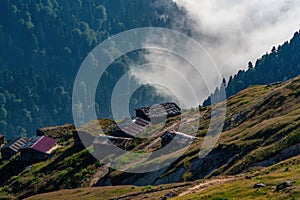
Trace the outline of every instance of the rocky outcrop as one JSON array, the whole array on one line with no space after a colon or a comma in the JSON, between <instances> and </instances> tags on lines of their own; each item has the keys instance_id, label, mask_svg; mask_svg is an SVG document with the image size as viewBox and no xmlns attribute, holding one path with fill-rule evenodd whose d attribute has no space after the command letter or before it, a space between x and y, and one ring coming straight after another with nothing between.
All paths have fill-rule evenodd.
<instances>
[{"instance_id":1,"label":"rocky outcrop","mask_svg":"<svg viewBox=\"0 0 300 200\"><path fill-rule=\"evenodd\" d=\"M259 166L266 167L273 165L277 163L295 156L300 155L300 144L296 144L283 150L279 152L274 156L266 160L253 164L252 165L251 167L255 167Z\"/></svg>"},{"instance_id":2,"label":"rocky outcrop","mask_svg":"<svg viewBox=\"0 0 300 200\"><path fill-rule=\"evenodd\" d=\"M220 168L230 164L235 158L238 151L237 147L233 145L228 145L220 144L209 154L204 158L197 157L191 160L189 168L182 165L177 167L173 166L166 167L152 172L137 174L125 173L121 173L115 177L111 174L107 174L104 177L100 178L96 185L97 186L122 185L138 185L136 186L154 185L167 184L176 182L180 182L184 180L183 178L187 171L191 172L193 176L192 175L191 179L196 179L203 178L209 175L216 170Z\"/></svg>"}]
</instances>

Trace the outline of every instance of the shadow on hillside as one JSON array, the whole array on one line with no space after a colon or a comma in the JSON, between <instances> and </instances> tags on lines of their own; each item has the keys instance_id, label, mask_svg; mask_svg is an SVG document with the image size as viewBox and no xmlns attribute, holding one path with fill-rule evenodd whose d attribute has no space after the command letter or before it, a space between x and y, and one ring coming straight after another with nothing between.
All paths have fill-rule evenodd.
<instances>
[{"instance_id":1,"label":"shadow on hillside","mask_svg":"<svg viewBox=\"0 0 300 200\"><path fill-rule=\"evenodd\" d=\"M20 160L15 160L8 162L0 171L0 177L1 177L0 181L0 185L5 185L3 184L11 178L11 177L16 176L22 172L25 168L34 163L27 162Z\"/></svg>"},{"instance_id":2,"label":"shadow on hillside","mask_svg":"<svg viewBox=\"0 0 300 200\"><path fill-rule=\"evenodd\" d=\"M40 172L45 173L43 172L50 171L56 169L57 169L57 164L65 159L65 158L70 156L83 150L85 148L81 146L73 146L71 147L65 151L58 157L52 162L48 165L41 169Z\"/></svg>"}]
</instances>

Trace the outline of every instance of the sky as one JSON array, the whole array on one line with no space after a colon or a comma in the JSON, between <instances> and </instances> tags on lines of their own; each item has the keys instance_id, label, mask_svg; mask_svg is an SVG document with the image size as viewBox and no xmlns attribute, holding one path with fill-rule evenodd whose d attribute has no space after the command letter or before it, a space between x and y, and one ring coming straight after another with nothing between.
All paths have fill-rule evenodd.
<instances>
[{"instance_id":1,"label":"sky","mask_svg":"<svg viewBox=\"0 0 300 200\"><path fill-rule=\"evenodd\" d=\"M238 72L239 69L246 69L249 61L255 62L259 58L267 52L270 52L273 46L277 46L292 38L294 33L300 30L300 0L233 0L172 0L180 7L186 10L188 16L194 23L190 24L192 29L192 37L203 46L211 58L218 68L223 77L228 78ZM193 107L200 103L212 92L210 88L214 88L220 85L221 81L215 78L215 74L206 73L202 74L203 79L193 78L195 74L193 70L185 70L187 66L181 60L167 54L151 52L145 58L151 63L158 63L162 66L170 66L180 73L190 81L192 86L198 87L198 102L187 100L191 99L186 93L187 89L184 83L174 77L173 73L167 73L163 70L153 70L153 68L143 70L134 74L136 78L142 82L149 77L159 77L161 85L175 84L179 93L183 96L188 107ZM213 67L201 62L203 58L190 50L189 55L196 58L202 68L208 68ZM183 19L175 19L179 24ZM209 86L204 84L209 82ZM190 48L186 47L187 51Z\"/></svg>"}]
</instances>

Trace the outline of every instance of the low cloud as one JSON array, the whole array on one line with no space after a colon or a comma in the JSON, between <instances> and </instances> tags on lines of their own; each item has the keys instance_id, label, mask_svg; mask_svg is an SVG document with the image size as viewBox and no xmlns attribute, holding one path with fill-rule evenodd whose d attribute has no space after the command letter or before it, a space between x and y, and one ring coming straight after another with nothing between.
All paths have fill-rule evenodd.
<instances>
[{"instance_id":1,"label":"low cloud","mask_svg":"<svg viewBox=\"0 0 300 200\"><path fill-rule=\"evenodd\" d=\"M205 46L221 70L225 77L234 74L239 69L246 68L249 60L254 62L263 54L271 50L272 46L276 46L291 38L296 31L300 29L300 1L296 0L250 0L195 0L174 0L177 4L185 9L190 17L195 23L193 30L193 37L197 39L201 44Z\"/></svg>"},{"instance_id":2,"label":"low cloud","mask_svg":"<svg viewBox=\"0 0 300 200\"><path fill-rule=\"evenodd\" d=\"M296 0L253 0L251 1L245 0L173 0L180 7L186 10L189 18L194 23L190 23L192 31L193 38L201 44L207 51L219 69L223 77L227 78L231 75L235 74L239 69L245 69L249 60L255 62L257 58L270 51L272 47L281 44L292 37L295 32L300 29L300 1ZM184 64L181 59L176 59L168 54L154 51L149 51L145 58L150 63L158 63L163 66L168 66L178 71L191 82L191 86L200 88L197 90L198 102L192 101L187 101L191 98L186 95L186 89L185 83L181 83L179 79L174 79L174 74L165 72L164 70L154 70L150 67L144 69L133 74L142 84L145 79L157 77L167 83L175 84L181 94L186 97L187 107L198 106L194 104L201 104L204 99L212 92L212 88L219 86L220 82L219 78L216 79L215 74L207 73L202 74L203 78L195 77L194 70L188 70L188 65ZM205 62L206 58L201 57L186 46L185 48L192 59L200 63L198 66L205 68L213 68ZM183 19L175 19L176 24L181 23ZM205 69L200 69L200 71L205 71Z\"/></svg>"}]
</instances>

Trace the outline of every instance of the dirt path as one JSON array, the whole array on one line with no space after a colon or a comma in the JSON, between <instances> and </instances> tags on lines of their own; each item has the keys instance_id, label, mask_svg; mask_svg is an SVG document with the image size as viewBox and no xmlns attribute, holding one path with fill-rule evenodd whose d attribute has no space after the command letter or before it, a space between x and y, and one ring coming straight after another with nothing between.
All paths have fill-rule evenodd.
<instances>
[{"instance_id":1,"label":"dirt path","mask_svg":"<svg viewBox=\"0 0 300 200\"><path fill-rule=\"evenodd\" d=\"M220 178L216 179L208 180L204 182L190 188L186 191L178 195L179 196L183 196L188 194L192 194L193 193L202 191L206 188L214 185L226 183L232 181L236 179L238 177L228 177L224 178Z\"/></svg>"},{"instance_id":2,"label":"dirt path","mask_svg":"<svg viewBox=\"0 0 300 200\"><path fill-rule=\"evenodd\" d=\"M104 177L108 172L109 174L109 168L107 167L103 166L99 168L95 174L90 182L90 187L91 187L95 186L100 179L100 178Z\"/></svg>"}]
</instances>

